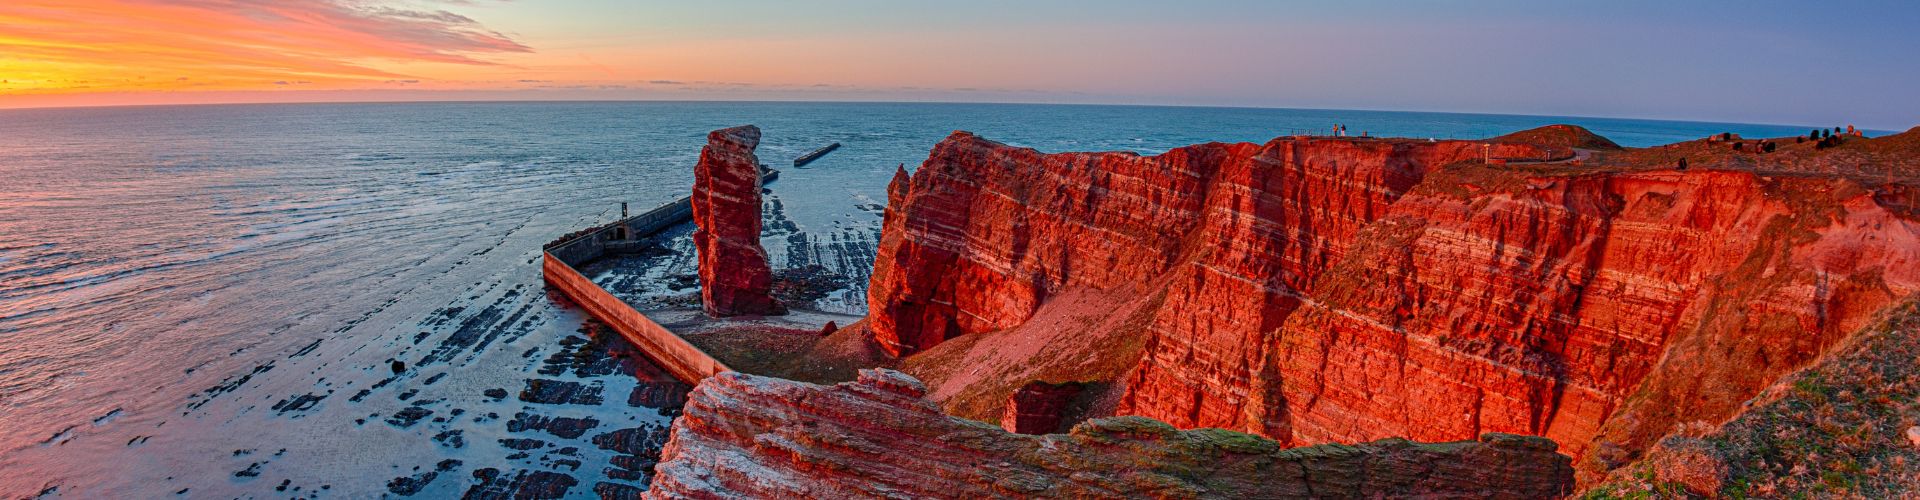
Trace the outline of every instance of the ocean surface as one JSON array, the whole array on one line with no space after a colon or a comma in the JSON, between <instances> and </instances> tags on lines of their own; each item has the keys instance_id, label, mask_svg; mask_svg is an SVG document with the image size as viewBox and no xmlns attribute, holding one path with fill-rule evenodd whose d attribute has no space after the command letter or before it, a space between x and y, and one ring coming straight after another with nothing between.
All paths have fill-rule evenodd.
<instances>
[{"instance_id":1,"label":"ocean surface","mask_svg":"<svg viewBox=\"0 0 1920 500\"><path fill-rule=\"evenodd\" d=\"M1806 127L1555 117L1280 109L942 104L596 102L260 105L0 110L0 472L0 497L372 497L410 493L435 498L530 484L564 484L576 498L644 487L646 476L608 463L662 437L671 414L635 403L656 376L543 292L537 262L540 244L569 231L615 219L623 201L636 213L689 193L692 167L708 130L747 123L762 127L761 161L786 171L771 187L790 225L767 239L779 267L795 241L869 241L876 235L887 182L896 165L916 166L936 142L955 129L1043 151L1127 150L1147 153L1207 141L1264 141L1276 136L1327 131L1336 123L1377 136L1479 138L1552 123L1578 123L1629 147L1656 145L1730 131L1751 137L1803 135ZM834 141L844 147L802 169L787 168L792 158ZM565 401L542 401L534 382L580 389Z\"/></svg>"}]
</instances>

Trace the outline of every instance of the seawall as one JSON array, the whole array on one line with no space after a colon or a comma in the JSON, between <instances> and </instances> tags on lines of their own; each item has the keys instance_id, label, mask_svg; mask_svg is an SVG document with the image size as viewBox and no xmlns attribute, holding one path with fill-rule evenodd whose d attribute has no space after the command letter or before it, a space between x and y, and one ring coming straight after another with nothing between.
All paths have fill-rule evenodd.
<instances>
[{"instance_id":1,"label":"seawall","mask_svg":"<svg viewBox=\"0 0 1920 500\"><path fill-rule=\"evenodd\" d=\"M610 326L661 367L683 382L694 385L713 375L732 370L728 366L667 329L582 275L576 267L613 252L628 250L641 244L641 238L692 218L691 197L684 197L653 210L604 225L568 234L544 246L542 270L545 281L562 295L580 305L588 314ZM762 167L762 184L777 179L779 171Z\"/></svg>"},{"instance_id":2,"label":"seawall","mask_svg":"<svg viewBox=\"0 0 1920 500\"><path fill-rule=\"evenodd\" d=\"M577 303L592 316L608 324L660 366L679 379L690 384L696 384L707 377L730 370L727 366L668 330L598 286L551 253L545 253L543 261L543 272L546 281L563 295Z\"/></svg>"}]
</instances>

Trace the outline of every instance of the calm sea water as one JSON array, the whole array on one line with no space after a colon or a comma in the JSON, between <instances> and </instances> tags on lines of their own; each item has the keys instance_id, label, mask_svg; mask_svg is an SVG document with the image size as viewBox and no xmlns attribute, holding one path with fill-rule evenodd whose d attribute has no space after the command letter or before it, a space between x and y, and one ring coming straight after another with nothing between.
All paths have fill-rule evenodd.
<instances>
[{"instance_id":1,"label":"calm sea water","mask_svg":"<svg viewBox=\"0 0 1920 500\"><path fill-rule=\"evenodd\" d=\"M0 497L47 493L72 496L189 494L213 496L371 496L388 493L388 478L417 476L452 456L462 462L428 484L423 495L456 495L476 482L469 470L554 470L579 478L570 494L590 497L597 482L641 485L601 474L605 454L583 456L584 468L513 456L494 439L515 436L499 427L525 405L481 397L484 387L517 390L559 339L574 334L583 318L544 299L538 286L537 247L560 233L613 218L623 200L640 210L685 195L705 131L749 122L763 128L762 161L775 166L832 141L845 146L806 169L788 170L774 187L799 230L820 234L873 230L878 216L857 207L880 202L894 165L916 165L937 141L955 129L1046 151L1127 150L1150 153L1201 141L1256 141L1343 124L1377 136L1486 137L1551 123L1580 124L1627 146L1649 146L1729 131L1751 136L1798 135L1806 128L1608 119L1315 110L943 104L721 103L459 103L199 106L0 111L0 437ZM612 402L553 411L625 425L661 425L665 422ZM380 423L411 405L435 411L449 421L415 425ZM387 385L386 363L392 359L433 361ZM620 401L631 382L581 375ZM295 413L274 407L300 395L322 398ZM464 429L463 447L435 438Z\"/></svg>"}]
</instances>

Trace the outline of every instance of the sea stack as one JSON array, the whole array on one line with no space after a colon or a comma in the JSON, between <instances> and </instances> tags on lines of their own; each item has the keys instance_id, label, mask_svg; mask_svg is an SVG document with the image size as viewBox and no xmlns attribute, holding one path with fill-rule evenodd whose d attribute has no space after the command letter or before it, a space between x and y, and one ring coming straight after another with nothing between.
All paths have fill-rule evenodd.
<instances>
[{"instance_id":1,"label":"sea stack","mask_svg":"<svg viewBox=\"0 0 1920 500\"><path fill-rule=\"evenodd\" d=\"M761 227L761 174L754 152L760 137L759 128L748 125L712 131L695 169L695 181L692 197L692 217L698 229L692 234L697 250L703 307L708 314L716 316L761 315L780 315L787 310L770 296L771 273L766 254L760 243Z\"/></svg>"}]
</instances>

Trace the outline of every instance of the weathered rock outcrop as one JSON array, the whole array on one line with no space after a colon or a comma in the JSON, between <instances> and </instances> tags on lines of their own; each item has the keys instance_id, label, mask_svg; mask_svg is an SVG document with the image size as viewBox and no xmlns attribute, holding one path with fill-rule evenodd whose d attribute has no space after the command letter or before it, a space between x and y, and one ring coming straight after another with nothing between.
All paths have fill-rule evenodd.
<instances>
[{"instance_id":1,"label":"weathered rock outcrop","mask_svg":"<svg viewBox=\"0 0 1920 500\"><path fill-rule=\"evenodd\" d=\"M771 297L772 275L765 251L761 245L761 175L754 151L760 139L759 128L750 125L712 131L696 165L692 204L693 219L698 228L693 235L698 254L698 266L704 310L716 316L785 314L785 308Z\"/></svg>"},{"instance_id":2,"label":"weathered rock outcrop","mask_svg":"<svg viewBox=\"0 0 1920 500\"><path fill-rule=\"evenodd\" d=\"M1077 425L1070 434L1035 436L1009 433L994 426L944 415L937 405L923 398L925 388L915 379L891 370L862 370L858 380L830 387L735 373L716 375L697 387L673 429L647 498L1130 498L1144 496L1163 498L1541 498L1567 494L1572 488L1572 467L1547 439L1490 433L1477 441L1425 444L1396 439L1353 445L1330 445L1284 450L1270 440L1219 429L1184 431L1139 416L1098 419Z\"/></svg>"},{"instance_id":3,"label":"weathered rock outcrop","mask_svg":"<svg viewBox=\"0 0 1920 500\"><path fill-rule=\"evenodd\" d=\"M1085 288L1157 297L1137 365L1123 381L1118 413L1153 417L1183 428L1220 427L1266 435L1288 445L1409 437L1424 441L1469 439L1489 431L1548 436L1595 471L1628 462L1683 420L1724 421L1746 400L1784 374L1813 361L1887 305L1920 291L1920 222L1911 210L1911 189L1834 175L1762 174L1768 164L1821 165L1830 154L1867 154L1913 138L1856 139L1857 152L1797 148L1762 156L1718 152L1689 171L1649 170L1688 149L1620 152L1578 127L1558 127L1481 142L1287 138L1256 144L1202 144L1148 157L1125 153L1045 154L956 133L938 146L917 172L894 178L869 298L872 338L896 356L924 351L955 337L1016 327L1051 297ZM1489 167L1479 159L1562 160L1580 148L1579 162ZM1009 393L1026 380L1000 381Z\"/></svg>"}]
</instances>

